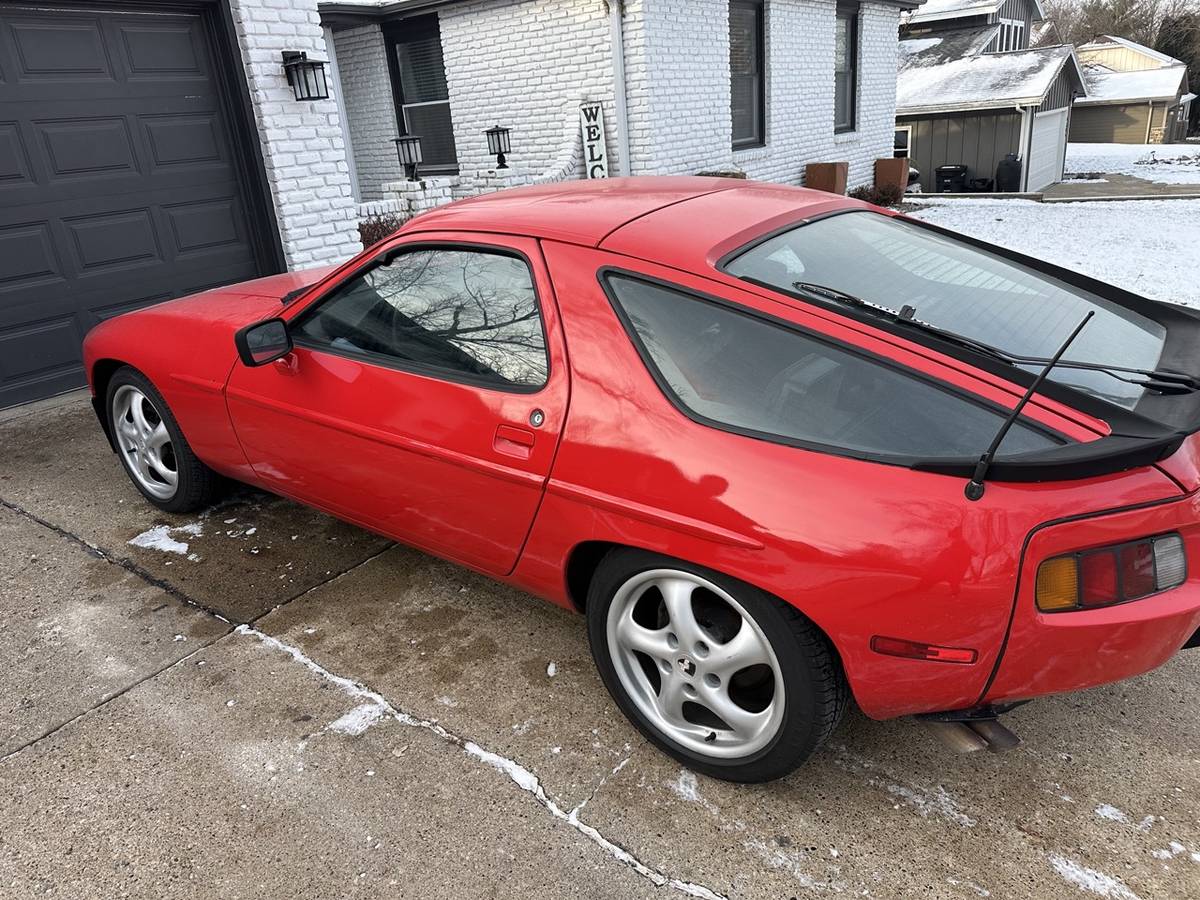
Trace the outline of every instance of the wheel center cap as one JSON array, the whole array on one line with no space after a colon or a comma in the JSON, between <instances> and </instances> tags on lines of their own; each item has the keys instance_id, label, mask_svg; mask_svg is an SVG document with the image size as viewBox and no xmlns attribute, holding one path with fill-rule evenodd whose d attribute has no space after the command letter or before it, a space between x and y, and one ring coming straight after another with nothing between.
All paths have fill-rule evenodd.
<instances>
[{"instance_id":1,"label":"wheel center cap","mask_svg":"<svg viewBox=\"0 0 1200 900\"><path fill-rule=\"evenodd\" d=\"M690 677L696 673L696 664L689 658L685 656L677 659L677 665L683 675Z\"/></svg>"}]
</instances>

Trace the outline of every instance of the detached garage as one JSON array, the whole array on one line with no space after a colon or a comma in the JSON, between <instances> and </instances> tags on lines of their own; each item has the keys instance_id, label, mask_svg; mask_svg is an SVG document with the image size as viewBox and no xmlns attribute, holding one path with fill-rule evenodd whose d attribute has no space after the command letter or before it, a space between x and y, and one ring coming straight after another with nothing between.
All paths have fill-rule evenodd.
<instances>
[{"instance_id":1,"label":"detached garage","mask_svg":"<svg viewBox=\"0 0 1200 900\"><path fill-rule=\"evenodd\" d=\"M897 154L903 149L921 174L925 191L936 190L935 171L941 166L967 166L967 184L982 190L993 190L998 164L1009 154L1015 154L1022 162L1019 190L1036 192L1062 179L1073 98L1085 91L1083 77L1071 47L1063 46L997 53L985 53L972 48L986 46L990 38L986 28L951 41L948 36L902 40L897 103Z\"/></svg>"}]
</instances>

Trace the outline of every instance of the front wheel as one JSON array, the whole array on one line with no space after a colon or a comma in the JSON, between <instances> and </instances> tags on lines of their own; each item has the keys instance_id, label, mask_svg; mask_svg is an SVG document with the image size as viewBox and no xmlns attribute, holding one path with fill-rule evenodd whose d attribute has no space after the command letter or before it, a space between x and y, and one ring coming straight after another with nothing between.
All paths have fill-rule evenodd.
<instances>
[{"instance_id":1,"label":"front wheel","mask_svg":"<svg viewBox=\"0 0 1200 900\"><path fill-rule=\"evenodd\" d=\"M783 776L807 759L833 731L848 701L848 691L837 657L824 636L799 612L766 593L705 568L635 549L618 549L605 557L590 585L587 608L590 644L602 678L623 712L648 739L692 769L724 780L759 783Z\"/></svg>"},{"instance_id":2,"label":"front wheel","mask_svg":"<svg viewBox=\"0 0 1200 900\"><path fill-rule=\"evenodd\" d=\"M197 458L186 441L165 401L151 382L135 369L127 366L115 372L107 387L106 406L113 443L124 469L135 486L152 504L167 512L182 513L195 511L211 503L219 487L219 476Z\"/></svg>"}]
</instances>

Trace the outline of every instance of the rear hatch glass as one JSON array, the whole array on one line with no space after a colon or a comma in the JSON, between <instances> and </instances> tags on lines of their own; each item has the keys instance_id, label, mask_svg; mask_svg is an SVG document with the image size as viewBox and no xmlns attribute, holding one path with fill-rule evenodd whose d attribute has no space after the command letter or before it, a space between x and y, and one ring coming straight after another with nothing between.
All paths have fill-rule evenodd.
<instances>
[{"instance_id":1,"label":"rear hatch glass","mask_svg":"<svg viewBox=\"0 0 1200 900\"><path fill-rule=\"evenodd\" d=\"M831 286L898 314L906 306L912 307L916 318L1019 356L1050 357L1089 310L1096 314L1069 349L1069 359L1150 370L1158 365L1165 345L1166 327L1154 318L1000 256L901 219L865 212L825 217L770 238L737 257L725 267L727 272L788 290L797 282ZM1145 393L1142 387L1099 372L1058 367L1048 377L1127 409L1133 409ZM1030 363L1022 368L1036 373L1042 366Z\"/></svg>"}]
</instances>

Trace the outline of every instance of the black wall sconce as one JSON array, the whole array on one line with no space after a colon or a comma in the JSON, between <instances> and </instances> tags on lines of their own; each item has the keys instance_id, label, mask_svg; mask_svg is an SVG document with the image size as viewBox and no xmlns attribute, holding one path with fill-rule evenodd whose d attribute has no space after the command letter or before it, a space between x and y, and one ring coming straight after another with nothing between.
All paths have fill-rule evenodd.
<instances>
[{"instance_id":1,"label":"black wall sconce","mask_svg":"<svg viewBox=\"0 0 1200 900\"><path fill-rule=\"evenodd\" d=\"M423 161L423 157L420 137L415 135L404 135L393 140L396 145L399 159L404 168L407 180L415 182L418 178L419 164Z\"/></svg>"},{"instance_id":2,"label":"black wall sconce","mask_svg":"<svg viewBox=\"0 0 1200 900\"><path fill-rule=\"evenodd\" d=\"M329 93L325 70L326 62L318 60L310 60L305 52L297 51L282 51L283 66L288 82L292 86L296 101L308 101L328 99Z\"/></svg>"},{"instance_id":3,"label":"black wall sconce","mask_svg":"<svg viewBox=\"0 0 1200 900\"><path fill-rule=\"evenodd\" d=\"M487 137L489 152L497 157L497 169L507 169L506 154L511 153L510 134L510 129L496 125L485 132Z\"/></svg>"}]
</instances>

